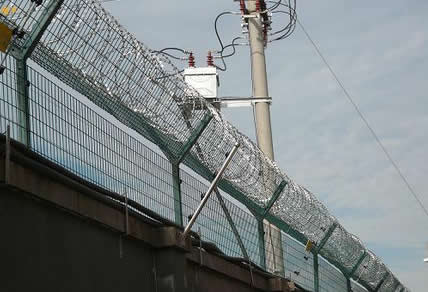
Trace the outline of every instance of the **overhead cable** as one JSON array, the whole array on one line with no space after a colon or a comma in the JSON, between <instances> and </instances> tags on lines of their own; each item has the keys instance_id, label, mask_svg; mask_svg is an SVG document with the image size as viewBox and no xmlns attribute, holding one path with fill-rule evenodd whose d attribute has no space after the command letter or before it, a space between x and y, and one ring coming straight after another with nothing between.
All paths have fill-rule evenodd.
<instances>
[{"instance_id":1,"label":"overhead cable","mask_svg":"<svg viewBox=\"0 0 428 292\"><path fill-rule=\"evenodd\" d=\"M349 101L359 116L366 126L369 131L376 141L379 146L406 186L411 194L417 202L427 217L428 217L428 211L422 202L419 195L416 192L403 173L398 165L392 157L389 152L386 148L369 122L365 117L357 104L353 99L344 85L339 78L322 53L318 45L316 44L302 24L298 19L297 22L323 62L326 66L339 86L342 90Z\"/></svg>"}]
</instances>

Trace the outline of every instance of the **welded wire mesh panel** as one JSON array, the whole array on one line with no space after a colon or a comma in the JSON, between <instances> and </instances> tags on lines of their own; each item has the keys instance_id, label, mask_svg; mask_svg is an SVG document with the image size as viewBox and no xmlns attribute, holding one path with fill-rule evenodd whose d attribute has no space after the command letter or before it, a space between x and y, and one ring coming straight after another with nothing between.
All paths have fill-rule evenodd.
<instances>
[{"instance_id":1,"label":"welded wire mesh panel","mask_svg":"<svg viewBox=\"0 0 428 292\"><path fill-rule=\"evenodd\" d=\"M172 171L169 161L151 150L140 141L131 136L98 114L89 107L60 87L30 68L28 73L30 84L29 88L31 125L31 149L62 166L68 170L97 185L120 194L125 194L131 199L169 219L174 219L172 189Z\"/></svg>"},{"instance_id":2,"label":"welded wire mesh panel","mask_svg":"<svg viewBox=\"0 0 428 292\"><path fill-rule=\"evenodd\" d=\"M83 95L122 123L156 144L172 159L181 155L184 147L207 116L213 117L184 162L205 179L210 179L219 168L236 142L241 145L224 177L229 187L228 193L236 198L253 202L260 216L282 181L288 184L270 211L270 215L280 219L304 238L319 243L324 239L330 227L337 222L311 192L295 183L261 152L255 144L231 125L193 89L188 86L169 59L150 50L128 32L95 0L65 0L31 55L31 59L63 82ZM35 150L89 180L117 192L126 192L132 197L166 217L172 219L174 204L170 162L165 159L146 159L138 154L144 147L123 133L119 133L115 126L80 105L73 103L66 93L50 85L34 72L30 72L30 109L33 120L30 125ZM36 28L40 28L41 21L56 1L45 1L37 8L33 1L2 1L1 21L25 33L15 45L16 49L34 39L32 32ZM339 225L321 252L323 256L347 270L354 266L361 253L362 245L358 239ZM4 95L0 124L4 129L6 123L25 125L19 116L20 99L23 86L15 77L8 74L2 77ZM353 276L374 289L388 272L378 257L371 253ZM207 213L201 225L206 228L208 236L214 240L218 233L224 232L222 246L231 254L235 254L236 244L232 244L231 236L218 213ZM193 193L203 188L189 180L187 185L189 197L187 213L196 203ZM139 179L139 171L154 179L150 187ZM219 222L218 227L207 227L213 218ZM13 64L8 64L6 73L13 69ZM54 96L59 98L51 101L45 98Z\"/></svg>"},{"instance_id":3,"label":"welded wire mesh panel","mask_svg":"<svg viewBox=\"0 0 428 292\"><path fill-rule=\"evenodd\" d=\"M200 231L203 240L213 242L228 256L245 258L239 246L238 241L215 193L212 193L210 198L201 213L192 229L195 233ZM227 199L225 194L221 192L222 198L231 217L251 261L261 266L258 240L258 228L256 219L249 213ZM196 210L209 186L209 182L202 182L202 178L196 179L185 171L181 169L180 176L182 180L181 186L182 196L183 222L187 223L190 217Z\"/></svg>"},{"instance_id":4,"label":"welded wire mesh panel","mask_svg":"<svg viewBox=\"0 0 428 292\"><path fill-rule=\"evenodd\" d=\"M337 269L324 259L321 257L319 257L319 274L320 292L347 292L347 281L345 276Z\"/></svg>"},{"instance_id":5,"label":"welded wire mesh panel","mask_svg":"<svg viewBox=\"0 0 428 292\"><path fill-rule=\"evenodd\" d=\"M285 275L290 279L299 285L306 289L310 291L314 291L314 276L313 255L305 251L305 247L287 235L283 235L284 266L285 270Z\"/></svg>"},{"instance_id":6,"label":"welded wire mesh panel","mask_svg":"<svg viewBox=\"0 0 428 292\"><path fill-rule=\"evenodd\" d=\"M248 212L232 202L226 199L224 195L223 196L224 200L227 208L234 222L236 227L245 247L249 257L250 257L251 261L261 266L260 257L258 226L257 220L250 214Z\"/></svg>"},{"instance_id":7,"label":"welded wire mesh panel","mask_svg":"<svg viewBox=\"0 0 428 292\"><path fill-rule=\"evenodd\" d=\"M17 88L18 80L16 69L16 63L14 59L9 57L5 61L6 68L5 72L0 77L0 82L1 86L0 93L0 133L5 133L8 125L10 128L11 139L23 142L25 134L25 128L23 127L24 115L22 108L19 104L19 97L20 95Z\"/></svg>"}]
</instances>

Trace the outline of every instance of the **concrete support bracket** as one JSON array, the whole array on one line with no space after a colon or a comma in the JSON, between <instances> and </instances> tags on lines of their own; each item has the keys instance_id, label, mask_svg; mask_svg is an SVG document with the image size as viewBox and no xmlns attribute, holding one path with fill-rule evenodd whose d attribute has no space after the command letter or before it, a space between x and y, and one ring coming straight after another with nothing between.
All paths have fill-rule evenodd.
<instances>
[{"instance_id":1,"label":"concrete support bracket","mask_svg":"<svg viewBox=\"0 0 428 292\"><path fill-rule=\"evenodd\" d=\"M156 230L156 237L158 240L156 243L156 248L170 248L172 247L177 248L186 252L190 251L192 247L191 238L187 237L185 238L181 236L181 231L174 227L163 227Z\"/></svg>"}]
</instances>

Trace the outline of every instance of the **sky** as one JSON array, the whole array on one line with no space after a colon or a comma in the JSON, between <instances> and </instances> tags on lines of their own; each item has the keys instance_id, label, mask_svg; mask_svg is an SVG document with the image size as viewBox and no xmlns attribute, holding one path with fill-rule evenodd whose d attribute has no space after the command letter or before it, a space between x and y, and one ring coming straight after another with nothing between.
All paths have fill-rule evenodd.
<instances>
[{"instance_id":1,"label":"sky","mask_svg":"<svg viewBox=\"0 0 428 292\"><path fill-rule=\"evenodd\" d=\"M404 184L300 28L290 38L270 44L266 50L270 93L274 101L271 107L275 158L279 166L295 181L311 190L350 232L355 234L388 265L401 282L413 291L425 291L428 286L428 264L424 264L425 246L428 241L428 219ZM324 1L300 0L297 7L298 17L339 77L424 204L428 207L428 154L428 43L428 2L423 0L401 1L340 1L336 0ZM238 11L238 3L231 0L185 0L121 0L103 4L129 31L150 48L178 47L194 51L198 65L205 66L206 51L219 49L212 24L217 14L224 11ZM249 47L239 47L236 55L228 60L228 71L220 74L220 96L251 96L251 85ZM246 135L255 138L251 108L224 110L224 115ZM226 41L241 35L240 20L238 16L225 16L219 24L220 33ZM277 28L284 24L284 19L276 15L273 25ZM184 68L186 63L176 63Z\"/></svg>"}]
</instances>

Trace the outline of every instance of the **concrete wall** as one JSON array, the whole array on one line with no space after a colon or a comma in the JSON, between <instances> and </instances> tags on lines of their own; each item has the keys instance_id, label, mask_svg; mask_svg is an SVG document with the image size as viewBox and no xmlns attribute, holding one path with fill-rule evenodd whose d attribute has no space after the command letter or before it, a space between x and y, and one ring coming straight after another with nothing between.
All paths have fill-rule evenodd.
<instances>
[{"instance_id":1,"label":"concrete wall","mask_svg":"<svg viewBox=\"0 0 428 292\"><path fill-rule=\"evenodd\" d=\"M219 254L193 247L189 237L183 238L180 229L132 201L126 202L156 221L124 207L125 198L101 189L86 182L17 144L9 147L11 155L5 155L5 144L0 137L0 292L43 291L68 292L150 291L159 292L208 292L303 291L299 289L290 290L288 281L256 270L251 275L248 266Z\"/></svg>"},{"instance_id":2,"label":"concrete wall","mask_svg":"<svg viewBox=\"0 0 428 292\"><path fill-rule=\"evenodd\" d=\"M105 228L64 212L45 203L37 203L16 192L2 189L0 193L0 228L2 236L0 242L0 291L4 292L41 291L90 291L94 292L141 291L155 291L153 269L153 249L137 240L122 239L122 253L120 247L120 235Z\"/></svg>"}]
</instances>

